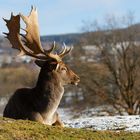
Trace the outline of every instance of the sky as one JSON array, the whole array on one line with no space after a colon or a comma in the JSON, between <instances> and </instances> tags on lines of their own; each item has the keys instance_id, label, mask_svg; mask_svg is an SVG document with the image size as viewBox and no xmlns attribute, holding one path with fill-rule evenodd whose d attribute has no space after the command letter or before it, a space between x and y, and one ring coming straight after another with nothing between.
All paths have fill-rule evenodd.
<instances>
[{"instance_id":1,"label":"sky","mask_svg":"<svg viewBox=\"0 0 140 140\"><path fill-rule=\"evenodd\" d=\"M35 6L37 8L38 12L39 21L40 29L40 34L43 35L50 35L59 34L74 33L81 32L81 29L83 25L83 21L86 21L91 22L95 20L98 20L99 22L103 22L104 17L109 14L119 16L127 15L125 14L129 11L134 12L134 15L136 22L140 22L140 0L0 0L0 36L2 33L7 31L4 21L3 22L2 17L9 19L10 17L11 12L12 12L16 15L20 12L25 15L28 15L31 9L31 5Z\"/></svg>"}]
</instances>

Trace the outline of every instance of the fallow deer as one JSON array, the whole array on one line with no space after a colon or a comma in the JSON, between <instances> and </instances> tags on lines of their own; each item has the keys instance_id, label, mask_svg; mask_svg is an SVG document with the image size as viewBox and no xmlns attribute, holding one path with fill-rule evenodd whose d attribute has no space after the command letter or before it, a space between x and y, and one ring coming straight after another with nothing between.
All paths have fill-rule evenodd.
<instances>
[{"instance_id":1,"label":"fallow deer","mask_svg":"<svg viewBox=\"0 0 140 140\"><path fill-rule=\"evenodd\" d=\"M41 68L36 86L33 88L26 88L18 89L9 100L5 108L3 115L5 117L16 119L26 119L40 122L44 124L53 125L58 125L63 126L63 123L60 118L58 112L57 114L57 109L64 92L64 85L71 84L77 85L80 80L78 76L62 61L62 58L71 51L71 48L68 49L65 45L60 53L53 53L55 48L55 44L52 45L51 49L47 50L43 49L40 39L38 21L37 14L37 10L33 7L28 17L21 14L14 16L12 13L10 20L4 19L6 23L9 33L4 33L10 42L13 48L20 50L20 55L27 55L36 58L35 63ZM20 22L21 18L25 23L27 27L23 30L27 33L25 34L20 34Z\"/></svg>"}]
</instances>

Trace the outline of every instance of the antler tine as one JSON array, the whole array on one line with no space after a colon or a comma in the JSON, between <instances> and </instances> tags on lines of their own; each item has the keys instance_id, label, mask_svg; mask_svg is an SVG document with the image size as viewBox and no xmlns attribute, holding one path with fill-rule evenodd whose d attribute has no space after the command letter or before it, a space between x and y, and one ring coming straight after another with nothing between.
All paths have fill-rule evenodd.
<instances>
[{"instance_id":1,"label":"antler tine","mask_svg":"<svg viewBox=\"0 0 140 140\"><path fill-rule=\"evenodd\" d=\"M61 56L62 55L66 52L67 48L68 47L64 44L66 43L63 43L64 48L62 50L59 54L60 58Z\"/></svg>"},{"instance_id":2,"label":"antler tine","mask_svg":"<svg viewBox=\"0 0 140 140\"><path fill-rule=\"evenodd\" d=\"M59 62L63 60L60 59L62 58L58 56L60 55L51 53L56 47L55 40L54 42L49 50L45 50L45 53L46 57L51 58L49 59L54 59Z\"/></svg>"},{"instance_id":3,"label":"antler tine","mask_svg":"<svg viewBox=\"0 0 140 140\"><path fill-rule=\"evenodd\" d=\"M46 50L46 53L51 53L56 47L55 40L54 42L49 50Z\"/></svg>"},{"instance_id":4,"label":"antler tine","mask_svg":"<svg viewBox=\"0 0 140 140\"><path fill-rule=\"evenodd\" d=\"M65 54L67 54L71 52L73 48L73 46L71 46L66 52Z\"/></svg>"},{"instance_id":5,"label":"antler tine","mask_svg":"<svg viewBox=\"0 0 140 140\"><path fill-rule=\"evenodd\" d=\"M21 36L25 39L26 39L25 35L20 33ZM26 42L27 41L23 42L26 43Z\"/></svg>"},{"instance_id":6,"label":"antler tine","mask_svg":"<svg viewBox=\"0 0 140 140\"><path fill-rule=\"evenodd\" d=\"M31 8L31 10L35 10L36 12L37 8L36 7L32 5Z\"/></svg>"},{"instance_id":7,"label":"antler tine","mask_svg":"<svg viewBox=\"0 0 140 140\"><path fill-rule=\"evenodd\" d=\"M3 19L6 23L7 25L7 22L10 21L4 18Z\"/></svg>"},{"instance_id":8,"label":"antler tine","mask_svg":"<svg viewBox=\"0 0 140 140\"><path fill-rule=\"evenodd\" d=\"M62 58L67 54L70 52L71 52L71 51L73 47L70 47L68 50L67 47L64 42L63 44L66 49L58 55Z\"/></svg>"},{"instance_id":9,"label":"antler tine","mask_svg":"<svg viewBox=\"0 0 140 140\"><path fill-rule=\"evenodd\" d=\"M66 55L70 53L73 48L74 47L70 47L65 53L61 55L61 59L62 58Z\"/></svg>"},{"instance_id":10,"label":"antler tine","mask_svg":"<svg viewBox=\"0 0 140 140\"><path fill-rule=\"evenodd\" d=\"M11 19L13 16L13 12L11 12Z\"/></svg>"},{"instance_id":11,"label":"antler tine","mask_svg":"<svg viewBox=\"0 0 140 140\"><path fill-rule=\"evenodd\" d=\"M2 33L7 36L9 34L4 32Z\"/></svg>"},{"instance_id":12,"label":"antler tine","mask_svg":"<svg viewBox=\"0 0 140 140\"><path fill-rule=\"evenodd\" d=\"M27 33L29 32L25 29L23 28L19 28L22 30L26 32Z\"/></svg>"}]
</instances>

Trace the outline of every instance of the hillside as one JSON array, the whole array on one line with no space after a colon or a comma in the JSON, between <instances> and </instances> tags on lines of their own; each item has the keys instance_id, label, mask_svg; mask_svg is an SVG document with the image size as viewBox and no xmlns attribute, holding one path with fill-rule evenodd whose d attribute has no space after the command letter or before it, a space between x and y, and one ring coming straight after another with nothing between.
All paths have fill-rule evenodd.
<instances>
[{"instance_id":1,"label":"hillside","mask_svg":"<svg viewBox=\"0 0 140 140\"><path fill-rule=\"evenodd\" d=\"M124 132L125 131L120 132L102 131L97 131L82 129L64 128L56 127L52 127L35 122L18 120L19 121L12 120L10 119L0 118L0 140L139 140L140 138L140 133Z\"/></svg>"},{"instance_id":2,"label":"hillside","mask_svg":"<svg viewBox=\"0 0 140 140\"><path fill-rule=\"evenodd\" d=\"M41 36L41 41L44 42L51 42L56 41L58 43L62 44L64 42L67 44L73 44L77 43L80 38L81 36L82 38L82 34L78 33L74 33L76 34L69 34L55 35L45 36Z\"/></svg>"}]
</instances>

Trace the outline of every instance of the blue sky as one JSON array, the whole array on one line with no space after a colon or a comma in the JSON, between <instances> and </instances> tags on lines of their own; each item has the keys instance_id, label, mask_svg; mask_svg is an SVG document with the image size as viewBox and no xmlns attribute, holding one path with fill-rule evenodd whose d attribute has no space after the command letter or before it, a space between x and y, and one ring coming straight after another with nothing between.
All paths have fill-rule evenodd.
<instances>
[{"instance_id":1,"label":"blue sky","mask_svg":"<svg viewBox=\"0 0 140 140\"><path fill-rule=\"evenodd\" d=\"M93 22L91 21L98 20L99 22L103 22L104 17L109 14L113 14L117 16L125 15L128 11L130 11L134 12L134 14L136 21L140 21L140 0L0 0L0 35L3 32L7 31L5 27L5 23L3 22L2 17L7 18L9 18L11 12L14 12L14 14L18 14L20 12L26 15L30 12L31 6L32 5L36 6L38 10L39 18L40 30L40 34L43 35L61 34L70 33L80 32L80 30L83 25L82 21L88 21Z\"/></svg>"}]
</instances>

